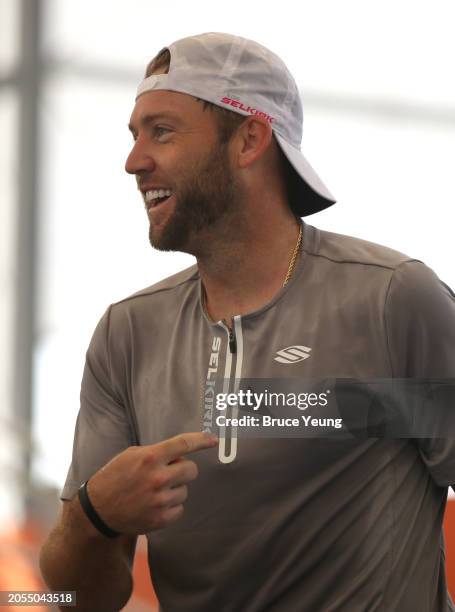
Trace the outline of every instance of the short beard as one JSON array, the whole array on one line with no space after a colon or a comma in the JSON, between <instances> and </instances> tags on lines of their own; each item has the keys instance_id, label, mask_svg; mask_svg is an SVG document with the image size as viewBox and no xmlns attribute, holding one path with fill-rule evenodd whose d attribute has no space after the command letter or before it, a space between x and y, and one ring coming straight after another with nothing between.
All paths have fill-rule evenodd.
<instances>
[{"instance_id":1,"label":"short beard","mask_svg":"<svg viewBox=\"0 0 455 612\"><path fill-rule=\"evenodd\" d=\"M150 225L149 238L151 245L158 250L187 252L197 257L204 254L204 242L201 238L207 236L210 231L222 226L225 231L231 225L230 220L235 216L241 205L241 189L232 172L226 144L218 142L203 162L192 167L188 178L182 177L178 191L177 199L174 211L163 230L158 236L154 235L153 224Z\"/></svg>"}]
</instances>

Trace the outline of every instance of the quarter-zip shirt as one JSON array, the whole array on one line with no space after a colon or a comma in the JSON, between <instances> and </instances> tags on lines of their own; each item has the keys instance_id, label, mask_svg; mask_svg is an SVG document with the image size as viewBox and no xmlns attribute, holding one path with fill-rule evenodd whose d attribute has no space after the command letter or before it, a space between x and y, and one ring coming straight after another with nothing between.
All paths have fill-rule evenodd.
<instances>
[{"instance_id":1,"label":"quarter-zip shirt","mask_svg":"<svg viewBox=\"0 0 455 612\"><path fill-rule=\"evenodd\" d=\"M171 526L147 534L151 575L163 612L444 612L454 609L447 592L442 527L448 487L455 483L455 440L451 437L410 439L341 437L240 437L233 428L225 428L218 447L192 455L200 475L191 483L183 517ZM377 379L455 378L455 294L424 263L378 244L321 230L304 223L302 245L292 278L269 303L253 313L234 317L232 333L223 321L213 322L204 311L198 267L194 266L110 306L97 326L87 353L72 461L61 499L71 499L81 484L127 446L154 444L180 433L208 429L213 425L215 394L238 390L242 379L331 378Z\"/></svg>"}]
</instances>

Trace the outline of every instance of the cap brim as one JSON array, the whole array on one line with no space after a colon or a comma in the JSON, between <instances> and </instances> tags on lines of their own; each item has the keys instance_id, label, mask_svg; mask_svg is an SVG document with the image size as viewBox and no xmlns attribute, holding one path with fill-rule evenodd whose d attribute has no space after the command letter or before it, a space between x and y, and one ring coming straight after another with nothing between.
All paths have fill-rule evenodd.
<instances>
[{"instance_id":1,"label":"cap brim","mask_svg":"<svg viewBox=\"0 0 455 612\"><path fill-rule=\"evenodd\" d=\"M285 156L299 176L301 180L295 183L295 188L299 192L294 195L294 207L300 216L307 216L323 210L329 207L337 201L300 151L292 146L281 136L278 133L274 132L276 138Z\"/></svg>"}]
</instances>

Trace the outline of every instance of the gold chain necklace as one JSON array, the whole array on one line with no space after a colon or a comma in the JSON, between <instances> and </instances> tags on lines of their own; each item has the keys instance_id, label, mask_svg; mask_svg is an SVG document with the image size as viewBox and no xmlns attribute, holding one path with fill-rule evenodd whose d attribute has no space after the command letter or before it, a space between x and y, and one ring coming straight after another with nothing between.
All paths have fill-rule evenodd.
<instances>
[{"instance_id":1,"label":"gold chain necklace","mask_svg":"<svg viewBox=\"0 0 455 612\"><path fill-rule=\"evenodd\" d=\"M300 224L298 239L293 251L289 266L287 272L283 285L283 288L287 284L291 277L294 270L295 264L300 247L302 239L302 224ZM202 291L201 295L203 306L207 311L207 301L206 292L204 287L202 284ZM229 326L228 324L229 329L231 329Z\"/></svg>"},{"instance_id":2,"label":"gold chain necklace","mask_svg":"<svg viewBox=\"0 0 455 612\"><path fill-rule=\"evenodd\" d=\"M287 272L283 285L283 288L287 284L291 277L294 270L295 264L300 247L302 239L302 224L300 224L299 234L298 239L293 252L289 266Z\"/></svg>"}]
</instances>

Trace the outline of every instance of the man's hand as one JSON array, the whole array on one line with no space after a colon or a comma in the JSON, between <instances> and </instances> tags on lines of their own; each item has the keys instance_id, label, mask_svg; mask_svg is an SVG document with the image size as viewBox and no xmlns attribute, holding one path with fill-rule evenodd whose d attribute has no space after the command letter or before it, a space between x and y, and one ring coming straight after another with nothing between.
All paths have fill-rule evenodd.
<instances>
[{"instance_id":1,"label":"man's hand","mask_svg":"<svg viewBox=\"0 0 455 612\"><path fill-rule=\"evenodd\" d=\"M88 492L91 502L102 519L111 528L123 534L139 535L168 526L180 518L184 512L183 504L188 495L187 484L198 476L197 464L184 456L196 451L215 447L219 441L216 437L202 432L181 434L157 444L145 446L133 446L120 453L91 477L88 486Z\"/></svg>"}]
</instances>

